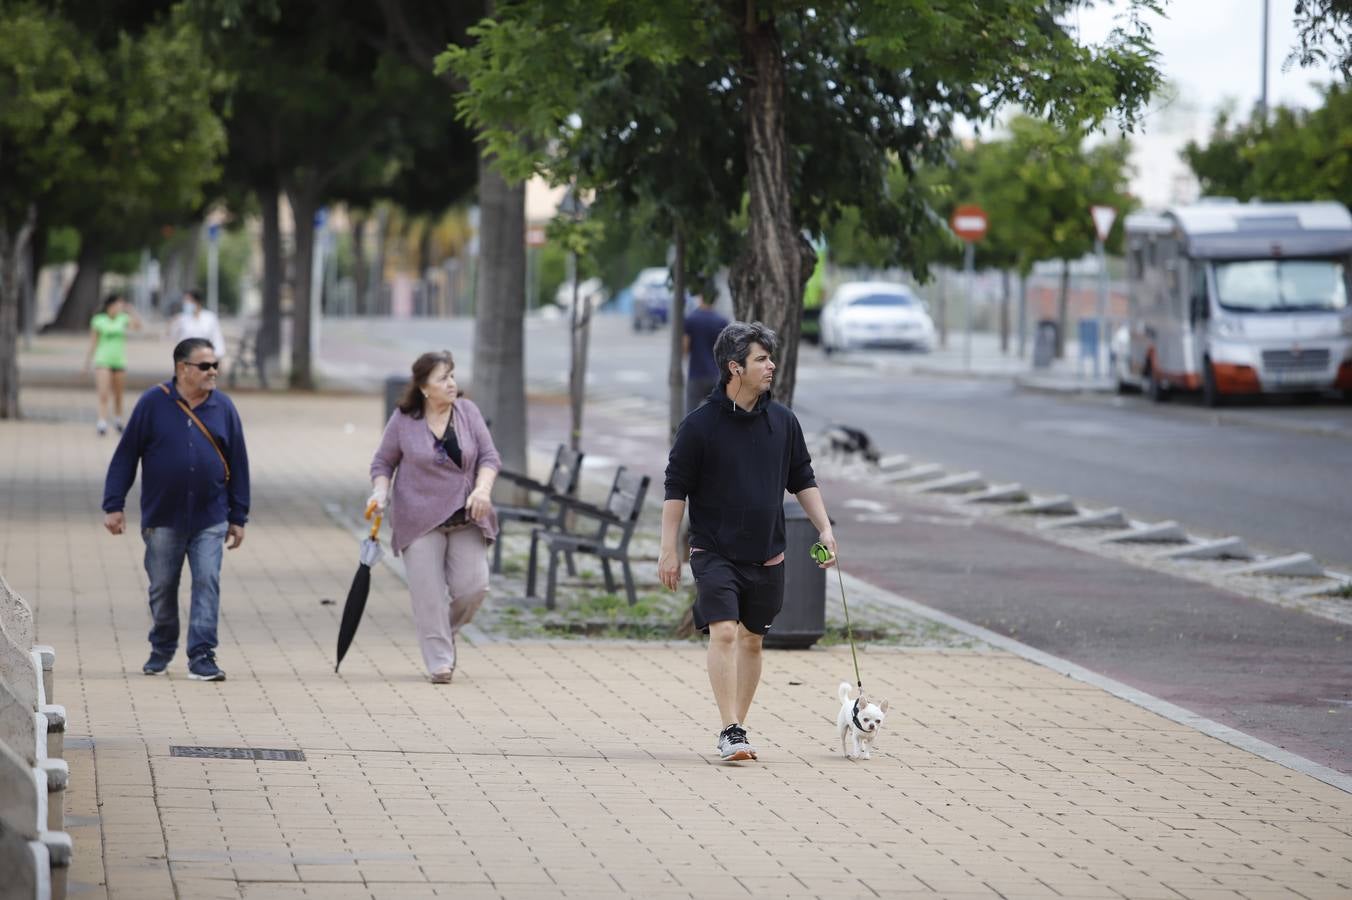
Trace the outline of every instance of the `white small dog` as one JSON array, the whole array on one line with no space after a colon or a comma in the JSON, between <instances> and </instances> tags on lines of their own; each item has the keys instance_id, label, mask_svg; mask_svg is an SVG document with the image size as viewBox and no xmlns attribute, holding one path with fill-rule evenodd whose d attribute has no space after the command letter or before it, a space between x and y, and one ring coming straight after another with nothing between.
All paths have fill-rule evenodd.
<instances>
[{"instance_id":1,"label":"white small dog","mask_svg":"<svg viewBox=\"0 0 1352 900\"><path fill-rule=\"evenodd\" d=\"M847 682L842 682L837 693L842 705L838 718L838 726L843 754L848 758L870 759L872 743L883 723L888 707L888 700L875 703L868 700L861 694L857 701L851 699L852 686Z\"/></svg>"}]
</instances>

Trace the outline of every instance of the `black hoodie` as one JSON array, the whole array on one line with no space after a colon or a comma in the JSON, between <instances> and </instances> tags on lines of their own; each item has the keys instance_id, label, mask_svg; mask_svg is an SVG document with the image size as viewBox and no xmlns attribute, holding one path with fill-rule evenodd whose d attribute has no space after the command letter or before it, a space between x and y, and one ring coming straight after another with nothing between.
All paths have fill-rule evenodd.
<instances>
[{"instance_id":1,"label":"black hoodie","mask_svg":"<svg viewBox=\"0 0 1352 900\"><path fill-rule=\"evenodd\" d=\"M711 551L733 561L761 563L785 551L784 491L795 493L817 486L800 424L790 409L762 394L751 411L743 410L730 400L721 386L710 393L708 402L685 417L678 430L665 474L665 500L688 500L691 525L691 547Z\"/></svg>"}]
</instances>

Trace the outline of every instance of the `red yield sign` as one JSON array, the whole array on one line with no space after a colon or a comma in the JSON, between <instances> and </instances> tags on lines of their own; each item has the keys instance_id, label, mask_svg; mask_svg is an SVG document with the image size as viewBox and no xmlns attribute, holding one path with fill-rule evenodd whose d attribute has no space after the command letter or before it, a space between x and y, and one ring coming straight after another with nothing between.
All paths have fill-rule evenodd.
<instances>
[{"instance_id":1,"label":"red yield sign","mask_svg":"<svg viewBox=\"0 0 1352 900\"><path fill-rule=\"evenodd\" d=\"M969 204L958 206L954 211L950 220L951 229L963 240L969 242L981 241L987 233L988 223L987 215L981 207Z\"/></svg>"}]
</instances>

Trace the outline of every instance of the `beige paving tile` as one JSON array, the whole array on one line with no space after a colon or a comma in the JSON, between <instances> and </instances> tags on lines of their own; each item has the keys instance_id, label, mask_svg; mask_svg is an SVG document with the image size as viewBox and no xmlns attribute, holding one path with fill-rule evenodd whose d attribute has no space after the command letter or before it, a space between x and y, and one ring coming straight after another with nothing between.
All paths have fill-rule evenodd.
<instances>
[{"instance_id":1,"label":"beige paving tile","mask_svg":"<svg viewBox=\"0 0 1352 900\"><path fill-rule=\"evenodd\" d=\"M870 763L847 763L834 745L831 687L849 671L848 650L769 655L751 726L763 763L732 766L717 762L702 649L689 644L465 642L455 684L442 691L421 680L406 591L389 570L378 567L363 627L341 675L333 675L331 657L339 610L318 600L344 597L355 565L355 541L327 517L325 503L359 505L380 415L377 400L241 395L255 478L255 516L244 547L225 558L220 659L230 679L214 686L188 682L177 659L167 678L143 678L146 620L140 541L101 534L96 500L111 445L83 439L87 425L68 418L88 398L52 392L34 398L54 415L0 428L0 571L36 605L40 639L58 648L59 693L70 717L71 815L77 850L72 876L90 896L270 898L732 896L1177 897L1352 896L1352 797L1006 654L977 651L869 653L870 681L901 702ZM304 763L171 758L170 745L298 748Z\"/></svg>"}]
</instances>

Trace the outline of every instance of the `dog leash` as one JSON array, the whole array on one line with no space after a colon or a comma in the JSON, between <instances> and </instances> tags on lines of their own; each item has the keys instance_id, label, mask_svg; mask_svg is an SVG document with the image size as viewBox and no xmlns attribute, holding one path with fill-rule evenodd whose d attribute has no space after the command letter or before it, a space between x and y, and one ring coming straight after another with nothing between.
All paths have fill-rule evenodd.
<instances>
[{"instance_id":1,"label":"dog leash","mask_svg":"<svg viewBox=\"0 0 1352 900\"><path fill-rule=\"evenodd\" d=\"M859 670L856 649L852 634L852 629L841 571L837 556L837 563L836 567L846 624L847 636L851 649L857 685L862 699L862 681ZM819 541L811 547L810 554L814 560L820 564L829 561L832 557L832 551ZM856 699L854 710L855 722L857 726L858 699Z\"/></svg>"}]
</instances>

